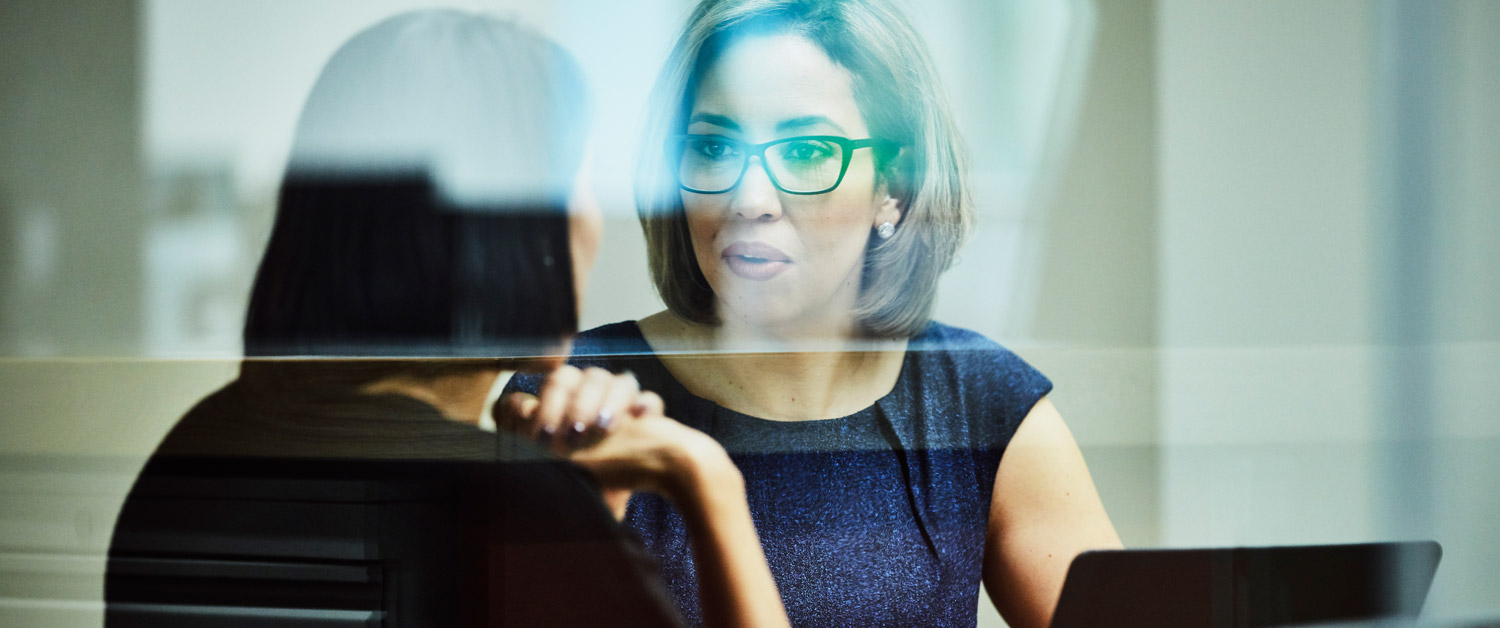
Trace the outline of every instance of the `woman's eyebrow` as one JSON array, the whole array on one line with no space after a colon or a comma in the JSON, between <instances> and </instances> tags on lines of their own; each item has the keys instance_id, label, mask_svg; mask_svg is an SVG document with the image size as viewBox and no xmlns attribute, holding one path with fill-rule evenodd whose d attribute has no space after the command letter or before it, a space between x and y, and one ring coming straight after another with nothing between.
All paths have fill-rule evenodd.
<instances>
[{"instance_id":1,"label":"woman's eyebrow","mask_svg":"<svg viewBox=\"0 0 1500 628\"><path fill-rule=\"evenodd\" d=\"M705 113L698 113L691 116L688 122L690 124L700 122L704 122L730 130L737 131L741 130L740 126L731 119L725 116L719 114Z\"/></svg>"},{"instance_id":2,"label":"woman's eyebrow","mask_svg":"<svg viewBox=\"0 0 1500 628\"><path fill-rule=\"evenodd\" d=\"M840 133L845 133L844 129L830 118L822 115L808 115L784 120L777 124L775 129L778 133L793 130L822 125L830 127Z\"/></svg>"}]
</instances>

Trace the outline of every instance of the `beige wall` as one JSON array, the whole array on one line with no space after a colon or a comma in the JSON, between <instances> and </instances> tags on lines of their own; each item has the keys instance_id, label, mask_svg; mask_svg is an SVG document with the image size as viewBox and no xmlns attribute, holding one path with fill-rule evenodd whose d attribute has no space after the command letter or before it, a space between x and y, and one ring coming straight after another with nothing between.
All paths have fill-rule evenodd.
<instances>
[{"instance_id":1,"label":"beige wall","mask_svg":"<svg viewBox=\"0 0 1500 628\"><path fill-rule=\"evenodd\" d=\"M1445 562L1430 603L1435 611L1500 613L1500 585L1495 584L1495 570L1500 561L1500 454L1500 330L1500 186L1500 25L1500 3L1483 0L1465 0L1439 5L1436 37L1444 44L1433 60L1438 68L1432 120L1432 205L1413 208L1430 219L1430 264L1426 278L1431 301L1426 334L1432 344L1393 355L1393 363L1410 362L1414 356L1429 361L1428 388L1432 405L1424 423L1430 440L1428 485L1410 487L1424 494L1431 513L1419 520L1420 531L1445 542ZM1390 475L1402 473L1401 465L1391 465Z\"/></svg>"},{"instance_id":2,"label":"beige wall","mask_svg":"<svg viewBox=\"0 0 1500 628\"><path fill-rule=\"evenodd\" d=\"M1044 227L1038 256L1029 272L1038 272L1036 310L1022 355L1053 379L1056 387L1051 396L1081 444L1099 492L1122 538L1129 547L1159 544L1156 321L1157 316L1156 217L1156 130L1155 9L1151 0L1111 1L1094 4L1091 48L1080 89L1071 141L1062 148L1057 172L1048 174L1051 186L1036 217ZM986 620L1002 625L984 599L980 608Z\"/></svg>"},{"instance_id":3,"label":"beige wall","mask_svg":"<svg viewBox=\"0 0 1500 628\"><path fill-rule=\"evenodd\" d=\"M1439 539L1447 551L1429 602L1428 614L1452 616L1500 612L1500 587L1496 583L1500 470L1492 453L1500 448L1500 399L1492 383L1500 380L1500 350L1494 324L1500 197L1495 186L1500 100L1496 92L1500 15L1489 1L1432 3L1161 0L1158 4L1160 432L1163 541L1171 545L1341 542L1420 537Z\"/></svg>"},{"instance_id":4,"label":"beige wall","mask_svg":"<svg viewBox=\"0 0 1500 628\"><path fill-rule=\"evenodd\" d=\"M1328 541L1368 537L1373 533L1368 479L1374 471L1362 449L1372 430L1370 333L1373 315L1370 153L1374 128L1369 102L1373 92L1373 4L1362 0L1325 2L1164 0L1158 4L1159 156L1159 315L1163 541L1179 545Z\"/></svg>"},{"instance_id":5,"label":"beige wall","mask_svg":"<svg viewBox=\"0 0 1500 628\"><path fill-rule=\"evenodd\" d=\"M133 352L140 323L140 261L136 250L141 236L144 194L140 156L139 10L135 2L15 0L0 5L0 120L0 295L0 354L88 354Z\"/></svg>"}]
</instances>

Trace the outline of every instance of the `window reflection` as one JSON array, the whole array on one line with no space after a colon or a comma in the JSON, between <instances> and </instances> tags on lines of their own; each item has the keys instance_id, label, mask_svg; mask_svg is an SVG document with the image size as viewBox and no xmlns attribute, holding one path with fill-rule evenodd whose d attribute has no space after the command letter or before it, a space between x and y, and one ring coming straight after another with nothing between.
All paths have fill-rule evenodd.
<instances>
[{"instance_id":1,"label":"window reflection","mask_svg":"<svg viewBox=\"0 0 1500 628\"><path fill-rule=\"evenodd\" d=\"M1496 157L1500 15L1492 2L1466 0L1423 8L1400 2L1320 4L956 0L907 6L932 48L973 158L978 230L938 288L936 317L999 340L1048 374L1127 546L1239 545L1437 538L1448 549L1427 609L1436 617L1500 615L1493 565L1500 564L1496 471L1499 317ZM0 78L0 351L0 441L0 615L33 625L82 625L95 619L104 546L129 478L188 404L234 377L251 278L267 234L300 103L329 52L358 29L425 1L256 3L194 0L145 0L84 7L30 1L13 4L0 24ZM471 1L462 8L515 13L566 44L582 60L595 93L594 170L608 233L581 319L584 328L641 317L659 309L636 224L631 176L649 87L689 1L537 3Z\"/></svg>"}]
</instances>

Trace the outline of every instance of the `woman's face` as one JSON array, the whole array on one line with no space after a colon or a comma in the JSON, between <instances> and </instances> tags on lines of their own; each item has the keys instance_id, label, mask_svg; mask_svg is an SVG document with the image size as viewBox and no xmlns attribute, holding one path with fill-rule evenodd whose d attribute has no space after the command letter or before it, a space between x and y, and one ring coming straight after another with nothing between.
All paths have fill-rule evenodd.
<instances>
[{"instance_id":1,"label":"woman's face","mask_svg":"<svg viewBox=\"0 0 1500 628\"><path fill-rule=\"evenodd\" d=\"M770 182L760 159L753 156L739 185L723 194L681 193L697 263L717 297L720 317L767 329L827 329L830 324L848 330L858 294L866 247L873 227L882 221L899 222L898 204L876 185L871 149L853 150L847 172L836 190L814 196L783 193ZM812 42L796 35L751 36L731 45L703 76L693 100L686 133L697 135L716 135L755 144L793 136L830 135L856 140L871 137L853 94L850 74Z\"/></svg>"}]
</instances>

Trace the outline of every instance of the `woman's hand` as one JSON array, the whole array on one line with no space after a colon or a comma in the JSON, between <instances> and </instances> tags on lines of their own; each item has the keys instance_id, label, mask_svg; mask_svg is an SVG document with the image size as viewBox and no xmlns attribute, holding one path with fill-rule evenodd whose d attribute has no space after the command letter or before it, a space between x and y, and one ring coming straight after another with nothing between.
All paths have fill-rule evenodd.
<instances>
[{"instance_id":1,"label":"woman's hand","mask_svg":"<svg viewBox=\"0 0 1500 628\"><path fill-rule=\"evenodd\" d=\"M709 436L661 414L661 401L653 392L640 393L640 403L634 405L623 419L615 421L606 435L566 454L567 458L589 470L606 489L641 490L657 493L680 505L697 498L698 493L710 487L727 483L738 488L740 480L738 472L722 447Z\"/></svg>"},{"instance_id":2,"label":"woman's hand","mask_svg":"<svg viewBox=\"0 0 1500 628\"><path fill-rule=\"evenodd\" d=\"M641 490L656 492L679 504L694 499L694 493L725 482L738 486L739 474L721 446L708 436L663 415L663 401L654 393L641 391L632 374L617 375L596 367L584 370L564 365L548 375L536 396L515 392L500 400L494 413L498 427L536 440L556 453L590 470L605 490L605 498L617 515L623 514L623 505L630 491Z\"/></svg>"},{"instance_id":3,"label":"woman's hand","mask_svg":"<svg viewBox=\"0 0 1500 628\"><path fill-rule=\"evenodd\" d=\"M619 519L630 490L658 492L675 504L688 528L699 576L699 595L705 626L789 626L777 587L766 563L748 507L742 476L721 445L707 435L663 415L663 401L652 392L641 392L633 377L594 369L584 371L564 366L547 377L537 397L518 392L501 399L494 411L498 427L546 441L555 452L590 471L605 489L604 498Z\"/></svg>"},{"instance_id":4,"label":"woman's hand","mask_svg":"<svg viewBox=\"0 0 1500 628\"><path fill-rule=\"evenodd\" d=\"M554 370L545 378L537 395L513 393L499 400L493 413L498 428L530 438L562 455L609 430L616 418L623 416L637 403L640 392L638 383L631 374L616 375L600 368L579 369L568 364ZM661 400L656 399L658 413Z\"/></svg>"}]
</instances>

